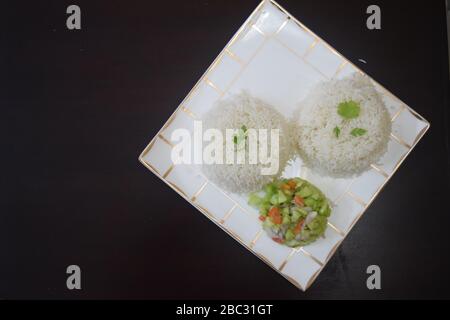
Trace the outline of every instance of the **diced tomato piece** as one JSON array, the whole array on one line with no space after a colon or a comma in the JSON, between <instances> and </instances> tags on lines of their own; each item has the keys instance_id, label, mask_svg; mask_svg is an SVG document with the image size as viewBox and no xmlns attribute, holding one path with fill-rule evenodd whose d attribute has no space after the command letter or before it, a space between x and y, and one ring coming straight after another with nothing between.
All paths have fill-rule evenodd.
<instances>
[{"instance_id":1,"label":"diced tomato piece","mask_svg":"<svg viewBox=\"0 0 450 320\"><path fill-rule=\"evenodd\" d=\"M273 207L269 210L268 215L270 217L272 217L276 215L280 215L280 211L279 211L278 207Z\"/></svg>"},{"instance_id":2,"label":"diced tomato piece","mask_svg":"<svg viewBox=\"0 0 450 320\"><path fill-rule=\"evenodd\" d=\"M281 224L282 223L282 219L280 211L278 207L273 207L269 210L268 215L268 216L272 219L273 223L277 224Z\"/></svg>"},{"instance_id":3,"label":"diced tomato piece","mask_svg":"<svg viewBox=\"0 0 450 320\"><path fill-rule=\"evenodd\" d=\"M286 184L282 184L281 187L281 189L286 191L290 191L291 189L290 185L287 183Z\"/></svg>"},{"instance_id":4,"label":"diced tomato piece","mask_svg":"<svg viewBox=\"0 0 450 320\"><path fill-rule=\"evenodd\" d=\"M264 221L266 220L266 217L261 215L260 217L259 215L259 220Z\"/></svg>"},{"instance_id":5,"label":"diced tomato piece","mask_svg":"<svg viewBox=\"0 0 450 320\"><path fill-rule=\"evenodd\" d=\"M299 221L295 228L294 229L294 234L298 234L300 233L304 223L304 219L300 221Z\"/></svg>"},{"instance_id":6,"label":"diced tomato piece","mask_svg":"<svg viewBox=\"0 0 450 320\"><path fill-rule=\"evenodd\" d=\"M281 215L277 215L273 217L272 216L272 220L274 224L280 224L282 223L282 219Z\"/></svg>"},{"instance_id":7,"label":"diced tomato piece","mask_svg":"<svg viewBox=\"0 0 450 320\"><path fill-rule=\"evenodd\" d=\"M304 206L304 199L300 196L296 195L295 194L294 199L295 204L297 204L299 206Z\"/></svg>"},{"instance_id":8,"label":"diced tomato piece","mask_svg":"<svg viewBox=\"0 0 450 320\"><path fill-rule=\"evenodd\" d=\"M275 237L273 237L272 240L278 243L282 244L284 241L283 239Z\"/></svg>"}]
</instances>

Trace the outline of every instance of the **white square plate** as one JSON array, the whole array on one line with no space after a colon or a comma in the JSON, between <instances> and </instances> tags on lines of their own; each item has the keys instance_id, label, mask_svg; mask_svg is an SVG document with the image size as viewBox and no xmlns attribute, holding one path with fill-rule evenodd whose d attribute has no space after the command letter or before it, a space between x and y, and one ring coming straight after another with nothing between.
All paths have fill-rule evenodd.
<instances>
[{"instance_id":1,"label":"white square plate","mask_svg":"<svg viewBox=\"0 0 450 320\"><path fill-rule=\"evenodd\" d=\"M140 161L190 203L235 239L300 289L305 290L309 287L354 225L429 127L429 123L386 89L372 79L374 85L382 97L392 117L393 127L391 138L386 154L366 172L353 179L335 179L318 175L304 165L299 157L284 170L285 177L301 176L319 187L334 204L325 237L308 246L294 249L280 245L270 240L262 230L257 211L248 206L245 196L224 192L205 178L195 165L173 165L170 155L173 144L170 140L173 129L182 128L192 131L194 121L211 108L216 101L229 95L244 90L278 108L281 113L290 116L298 102L306 96L311 88L321 80L340 78L355 72L363 72L273 1L265 0L259 5L222 51L184 100L139 157Z\"/></svg>"}]
</instances>

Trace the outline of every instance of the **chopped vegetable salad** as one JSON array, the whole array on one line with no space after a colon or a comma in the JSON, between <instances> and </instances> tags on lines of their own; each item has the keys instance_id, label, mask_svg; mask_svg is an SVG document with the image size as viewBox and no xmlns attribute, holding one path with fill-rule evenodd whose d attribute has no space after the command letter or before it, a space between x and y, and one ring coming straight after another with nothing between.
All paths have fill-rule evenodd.
<instances>
[{"instance_id":1,"label":"chopped vegetable salad","mask_svg":"<svg viewBox=\"0 0 450 320\"><path fill-rule=\"evenodd\" d=\"M263 228L272 239L277 242L292 247L302 246L313 242L323 235L327 226L328 218L331 213L331 208L328 201L323 193L316 187L307 181L300 178L285 179L277 180L264 186L263 190L259 192L250 194L249 199L249 204L259 209L260 219L263 224Z\"/></svg>"}]
</instances>

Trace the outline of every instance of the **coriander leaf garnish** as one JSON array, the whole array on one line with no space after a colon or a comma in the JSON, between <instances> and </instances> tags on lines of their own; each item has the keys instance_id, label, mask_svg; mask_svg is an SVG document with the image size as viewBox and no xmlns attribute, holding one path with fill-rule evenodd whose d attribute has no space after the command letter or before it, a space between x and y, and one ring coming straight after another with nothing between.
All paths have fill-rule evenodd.
<instances>
[{"instance_id":1,"label":"coriander leaf garnish","mask_svg":"<svg viewBox=\"0 0 450 320\"><path fill-rule=\"evenodd\" d=\"M238 145L238 146L243 144L243 142L245 146L245 142L248 135L247 128L245 125L242 125L240 129L239 128L238 133L233 136L233 140L234 144Z\"/></svg>"},{"instance_id":2,"label":"coriander leaf garnish","mask_svg":"<svg viewBox=\"0 0 450 320\"><path fill-rule=\"evenodd\" d=\"M341 131L339 127L336 126L333 130L334 135L335 133L336 138L338 138L340 134L340 130Z\"/></svg>"},{"instance_id":3,"label":"coriander leaf garnish","mask_svg":"<svg viewBox=\"0 0 450 320\"><path fill-rule=\"evenodd\" d=\"M367 130L360 128L354 128L353 130L352 128L351 135L352 135L356 137L361 136L365 134L366 134Z\"/></svg>"},{"instance_id":4,"label":"coriander leaf garnish","mask_svg":"<svg viewBox=\"0 0 450 320\"><path fill-rule=\"evenodd\" d=\"M359 116L360 112L360 104L352 100L348 100L350 101L346 101L339 103L337 113L342 117L345 119L351 119L356 118Z\"/></svg>"}]
</instances>

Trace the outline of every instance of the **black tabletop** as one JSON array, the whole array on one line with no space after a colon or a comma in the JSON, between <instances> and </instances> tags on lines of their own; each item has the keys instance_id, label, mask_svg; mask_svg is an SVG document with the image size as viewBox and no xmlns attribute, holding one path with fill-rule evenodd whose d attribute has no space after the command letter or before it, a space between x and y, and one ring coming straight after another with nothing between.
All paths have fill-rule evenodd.
<instances>
[{"instance_id":1,"label":"black tabletop","mask_svg":"<svg viewBox=\"0 0 450 320\"><path fill-rule=\"evenodd\" d=\"M258 1L223 0L157 1L76 1L81 9L81 30L67 30L66 25L66 8L75 1L9 1L2 5L0 65L1 131L0 262L0 298L236 298L312 299L320 298L449 298L450 272L449 147L449 80L444 1L429 1L423 6L410 1L377 1L382 13L382 30L366 29L366 9L373 1L280 0L280 4L345 56L421 114L431 123L431 128L354 228L307 293L301 292L222 231L138 162L138 156L235 32L257 5ZM66 286L66 267L75 264L82 269L82 290L68 290ZM366 268L373 263L381 267L382 290L368 290Z\"/></svg>"}]
</instances>

